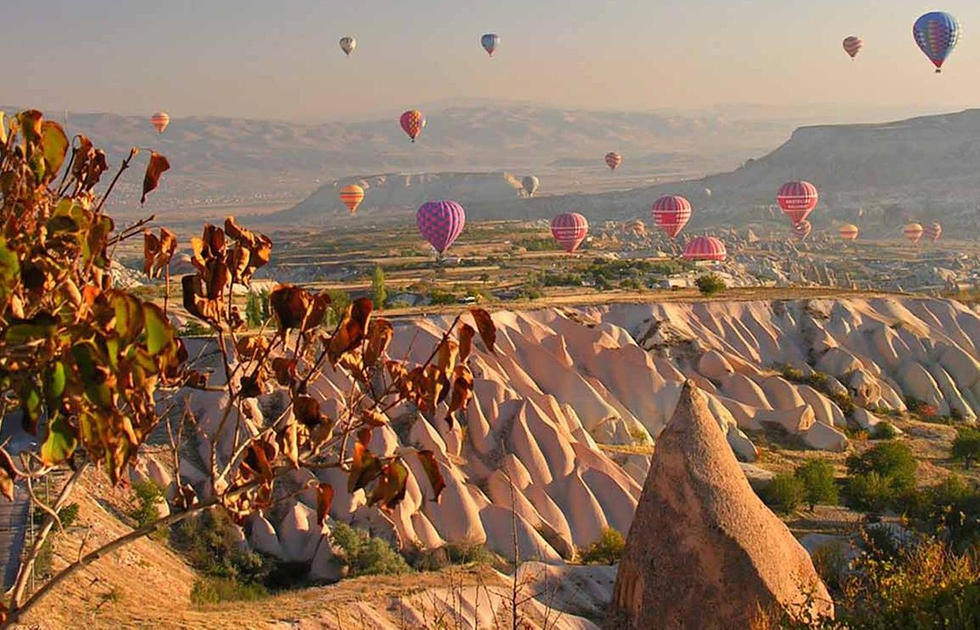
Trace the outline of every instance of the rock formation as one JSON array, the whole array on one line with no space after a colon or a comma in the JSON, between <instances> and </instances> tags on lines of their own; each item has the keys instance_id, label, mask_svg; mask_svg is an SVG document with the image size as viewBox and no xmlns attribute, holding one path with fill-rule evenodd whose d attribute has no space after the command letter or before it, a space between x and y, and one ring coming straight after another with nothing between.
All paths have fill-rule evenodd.
<instances>
[{"instance_id":1,"label":"rock formation","mask_svg":"<svg viewBox=\"0 0 980 630\"><path fill-rule=\"evenodd\" d=\"M613 603L614 616L631 628L747 628L764 612L786 611L791 615L832 616L834 611L830 596L813 567L810 557L781 521L756 496L727 446L723 435L709 411L705 396L689 381L684 385L677 409L660 438L627 541L627 547L617 575Z\"/></svg>"},{"instance_id":2,"label":"rock formation","mask_svg":"<svg viewBox=\"0 0 980 630\"><path fill-rule=\"evenodd\" d=\"M696 382L728 447L744 463L757 459L753 436L760 431L789 431L810 448L840 451L847 447L846 428L874 431L881 413L904 411L906 396L937 406L935 411L974 420L980 410L980 316L960 304L946 300L911 298L850 299L842 300L663 302L493 313L498 332L496 355L478 345L469 361L474 373L474 398L460 423L445 422L445 407L426 419L405 406L390 411L391 426L375 431L372 452L390 454L405 446L433 450L448 484L437 504L420 467L411 465L406 500L390 515L367 507L363 491L348 493L343 475L337 470L317 471L316 480L331 483L336 491L330 514L332 520L350 523L404 546L434 549L449 543L482 543L505 556L512 550L512 527L501 510L516 506L521 558L559 562L595 540L606 526L627 532L649 465L651 445L673 414L685 379ZM247 528L251 545L279 557L312 560L324 532L304 526L305 510L294 511L289 499ZM396 321L391 355L423 362L454 315ZM243 402L244 425L258 427L285 408L285 396L269 394ZM310 390L323 399L324 414L338 416L337 401L351 386L341 371L329 371ZM195 457L181 457L181 479L205 498L209 446L202 440ZM193 392L192 407L205 438L219 425L219 392ZM173 492L172 473L146 459L146 475ZM310 471L297 471L289 488L300 489L315 478ZM316 501L302 491L297 498L313 509ZM780 377L784 367L790 367L797 378Z\"/></svg>"}]
</instances>

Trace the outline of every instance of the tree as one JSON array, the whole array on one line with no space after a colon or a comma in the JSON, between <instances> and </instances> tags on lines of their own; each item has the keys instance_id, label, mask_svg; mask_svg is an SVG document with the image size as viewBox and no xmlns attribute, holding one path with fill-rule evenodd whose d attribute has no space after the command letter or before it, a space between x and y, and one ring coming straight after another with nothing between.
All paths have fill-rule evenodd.
<instances>
[{"instance_id":1,"label":"tree","mask_svg":"<svg viewBox=\"0 0 980 630\"><path fill-rule=\"evenodd\" d=\"M219 358L220 384L209 385L206 372L197 370L166 314L170 283L162 307L111 285L109 252L116 243L140 233L147 220L118 231L103 210L105 200L138 151L133 149L101 197L92 191L107 168L107 156L77 135L68 168L56 184L69 142L60 128L32 110L18 115L0 139L0 379L4 398L21 408L25 430L44 436L15 458L0 446L0 492L12 501L16 484L22 484L45 517L22 561L6 608L0 607L0 624L15 625L59 585L95 561L133 541L216 508L240 525L254 512L271 508L278 497L280 478L300 468L342 470L349 491L363 490L367 505L388 513L402 501L410 471L405 458L416 458L436 500L446 483L431 451L404 449L390 456L370 452L372 432L388 423L387 411L408 402L431 423L445 391L449 422L465 408L472 394L473 376L467 363L478 333L486 350L493 353L496 330L489 313L479 308L455 317L424 362L416 363L387 356L394 329L388 320L374 317L372 300L363 297L337 310L337 325L327 326L333 296L286 284L271 290L268 301L275 327L268 335L249 334L231 297L233 285L248 287L255 271L270 261L273 241L227 218L222 226L205 224L201 237L190 240L194 272L180 278L181 303L190 316L211 329ZM93 549L84 547L31 593L31 569L85 468L102 467L114 484L126 479L143 443L169 413L183 410L183 417L168 427L174 481L170 513ZM172 232L161 230L160 235L144 232L144 268L149 277L167 277L176 242ZM278 391L285 403L262 423L244 422L242 401ZM195 487L181 476L180 459L192 438L207 465L206 479ZM55 473L69 476L53 503L41 502L31 488ZM223 392L219 405L199 419L189 401L199 389ZM327 368L350 383L341 396L311 387ZM143 184L144 196L156 187L167 160L152 151ZM334 491L330 483L314 484L319 525L327 519ZM342 413L325 416L320 404L333 395Z\"/></svg>"},{"instance_id":2,"label":"tree","mask_svg":"<svg viewBox=\"0 0 980 630\"><path fill-rule=\"evenodd\" d=\"M784 473L776 474L772 481L762 494L765 503L775 511L785 514L789 514L795 511L804 500L805 496L805 489L802 481L793 475Z\"/></svg>"},{"instance_id":3,"label":"tree","mask_svg":"<svg viewBox=\"0 0 980 630\"><path fill-rule=\"evenodd\" d=\"M388 295L386 288L384 271L379 264L374 268L372 283L372 299L374 304L380 308L384 307L387 302Z\"/></svg>"},{"instance_id":4,"label":"tree","mask_svg":"<svg viewBox=\"0 0 980 630\"><path fill-rule=\"evenodd\" d=\"M957 430L957 436L953 441L951 451L953 459L959 461L963 462L964 468L969 469L973 463L980 459L980 431L968 427L964 427Z\"/></svg>"},{"instance_id":5,"label":"tree","mask_svg":"<svg viewBox=\"0 0 980 630\"><path fill-rule=\"evenodd\" d=\"M265 320L263 317L263 310L261 302L262 299L258 293L250 291L247 298L245 315L247 325L252 328L256 328L261 327Z\"/></svg>"},{"instance_id":6,"label":"tree","mask_svg":"<svg viewBox=\"0 0 980 630\"><path fill-rule=\"evenodd\" d=\"M726 289L725 281L715 273L710 273L699 276L694 282L702 295L709 296L717 294Z\"/></svg>"},{"instance_id":7,"label":"tree","mask_svg":"<svg viewBox=\"0 0 980 630\"><path fill-rule=\"evenodd\" d=\"M799 466L794 470L794 476L803 483L803 496L811 511L819 504L836 504L838 499L838 491L835 481L833 468L829 462L814 458Z\"/></svg>"}]
</instances>

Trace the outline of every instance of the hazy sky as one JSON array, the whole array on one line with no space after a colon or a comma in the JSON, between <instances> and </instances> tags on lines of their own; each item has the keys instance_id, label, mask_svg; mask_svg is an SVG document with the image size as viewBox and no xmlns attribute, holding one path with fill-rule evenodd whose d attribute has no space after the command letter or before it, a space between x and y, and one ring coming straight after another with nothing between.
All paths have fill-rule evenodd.
<instances>
[{"instance_id":1,"label":"hazy sky","mask_svg":"<svg viewBox=\"0 0 980 630\"><path fill-rule=\"evenodd\" d=\"M815 103L950 110L980 105L980 4L974 0L944 0L941 8L957 16L966 34L939 76L911 40L911 24L919 14L938 7L915 0L268 0L2 0L5 25L0 51L7 72L3 102L60 109L141 113L163 108L176 117L199 114L311 120L392 115L419 104L450 98L475 97L514 99L576 107L625 109L696 108L728 103L791 105ZM840 47L843 36L860 34L866 46L853 64ZM491 61L479 46L479 36L491 30L503 37L497 56ZM357 36L358 49L349 60L340 52L337 39L346 34Z\"/></svg>"}]
</instances>

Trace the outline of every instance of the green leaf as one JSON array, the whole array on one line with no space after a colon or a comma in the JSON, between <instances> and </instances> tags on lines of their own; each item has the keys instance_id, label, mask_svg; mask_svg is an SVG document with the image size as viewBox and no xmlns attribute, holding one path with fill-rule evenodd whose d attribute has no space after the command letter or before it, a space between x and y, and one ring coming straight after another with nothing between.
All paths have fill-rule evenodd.
<instances>
[{"instance_id":1,"label":"green leaf","mask_svg":"<svg viewBox=\"0 0 980 630\"><path fill-rule=\"evenodd\" d=\"M174 338L174 332L167 319L162 309L154 304L143 302L143 311L145 324L147 349L151 355L156 355L165 349L173 346Z\"/></svg>"},{"instance_id":2,"label":"green leaf","mask_svg":"<svg viewBox=\"0 0 980 630\"><path fill-rule=\"evenodd\" d=\"M45 168L45 175L49 181L54 179L64 162L69 146L69 140L60 124L52 121L43 121L41 127L41 143Z\"/></svg>"},{"instance_id":3,"label":"green leaf","mask_svg":"<svg viewBox=\"0 0 980 630\"><path fill-rule=\"evenodd\" d=\"M110 300L115 310L115 327L118 334L123 340L134 340L142 334L144 327L143 312L140 301L132 295L119 291L111 291Z\"/></svg>"},{"instance_id":4,"label":"green leaf","mask_svg":"<svg viewBox=\"0 0 980 630\"><path fill-rule=\"evenodd\" d=\"M42 401L41 393L36 385L31 382L23 384L20 394L20 398L23 415L22 422L24 430L29 433L34 434L41 413Z\"/></svg>"},{"instance_id":5,"label":"green leaf","mask_svg":"<svg viewBox=\"0 0 980 630\"><path fill-rule=\"evenodd\" d=\"M5 340L10 343L17 344L49 338L54 335L56 325L56 321L54 317L47 313L40 313L30 319L26 320L17 320L6 330Z\"/></svg>"},{"instance_id":6,"label":"green leaf","mask_svg":"<svg viewBox=\"0 0 980 630\"><path fill-rule=\"evenodd\" d=\"M47 404L50 410L56 409L60 406L60 402L65 390L67 379L67 374L65 366L62 361L54 361L48 368L45 380L45 392Z\"/></svg>"},{"instance_id":7,"label":"green leaf","mask_svg":"<svg viewBox=\"0 0 980 630\"><path fill-rule=\"evenodd\" d=\"M112 406L112 392L105 383L106 372L97 361L98 357L96 347L90 342L81 342L72 347L72 355L84 385L85 396L93 403L103 408L108 408Z\"/></svg>"},{"instance_id":8,"label":"green leaf","mask_svg":"<svg viewBox=\"0 0 980 630\"><path fill-rule=\"evenodd\" d=\"M5 302L20 273L20 265L16 253L11 250L7 245L6 239L0 236L0 301Z\"/></svg>"},{"instance_id":9,"label":"green leaf","mask_svg":"<svg viewBox=\"0 0 980 630\"><path fill-rule=\"evenodd\" d=\"M44 464L50 466L64 462L70 458L77 446L78 441L74 431L59 413L48 424L48 433L40 449L40 455Z\"/></svg>"}]
</instances>

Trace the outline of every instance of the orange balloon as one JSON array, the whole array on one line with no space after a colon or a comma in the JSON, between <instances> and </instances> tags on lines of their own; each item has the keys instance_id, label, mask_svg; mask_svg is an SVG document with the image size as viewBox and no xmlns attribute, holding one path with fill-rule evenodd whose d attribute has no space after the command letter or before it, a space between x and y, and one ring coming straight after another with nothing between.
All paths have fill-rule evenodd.
<instances>
[{"instance_id":1,"label":"orange balloon","mask_svg":"<svg viewBox=\"0 0 980 630\"><path fill-rule=\"evenodd\" d=\"M351 184L342 188L339 193L340 199L349 210L351 215L355 214L358 207L365 197L365 193L363 188L355 184Z\"/></svg>"},{"instance_id":2,"label":"orange balloon","mask_svg":"<svg viewBox=\"0 0 980 630\"><path fill-rule=\"evenodd\" d=\"M162 134L169 124L170 120L169 115L165 112L160 111L155 113L151 117L151 123L158 133Z\"/></svg>"}]
</instances>

